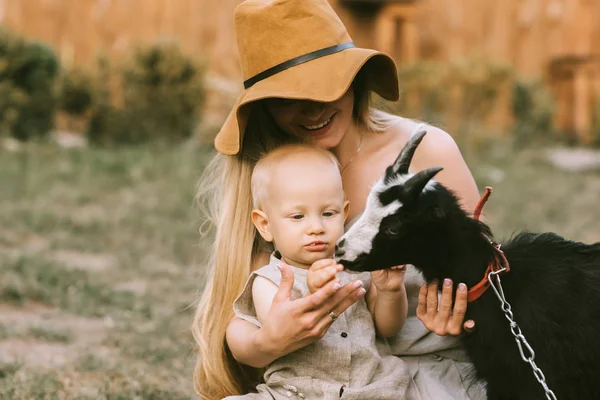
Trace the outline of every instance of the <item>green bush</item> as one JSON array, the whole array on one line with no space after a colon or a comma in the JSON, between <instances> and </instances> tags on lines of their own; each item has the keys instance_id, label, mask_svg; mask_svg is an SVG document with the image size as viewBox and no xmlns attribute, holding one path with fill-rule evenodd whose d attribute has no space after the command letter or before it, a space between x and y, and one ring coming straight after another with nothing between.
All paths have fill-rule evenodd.
<instances>
[{"instance_id":1,"label":"green bush","mask_svg":"<svg viewBox=\"0 0 600 400\"><path fill-rule=\"evenodd\" d=\"M62 72L59 82L57 94L58 109L72 116L82 116L91 111L96 101L97 91L93 77L80 68Z\"/></svg>"},{"instance_id":2,"label":"green bush","mask_svg":"<svg viewBox=\"0 0 600 400\"><path fill-rule=\"evenodd\" d=\"M469 57L449 63L423 61L408 65L400 66L399 75L402 97L399 102L391 106L383 107L393 112L406 117L413 118L444 126L459 123L453 129L468 130L473 126L483 126L496 105L499 94L510 80L512 76L512 71L508 66L494 63L480 57Z\"/></svg>"},{"instance_id":3,"label":"green bush","mask_svg":"<svg viewBox=\"0 0 600 400\"><path fill-rule=\"evenodd\" d=\"M198 62L182 53L176 45L164 43L148 45L135 50L132 56L123 64L111 66L106 59L101 59L97 73L92 74L80 69L61 71L54 51L42 43L29 40L0 28L0 135L11 136L24 140L45 134L53 128L56 111L60 112L60 122L72 119L85 130L92 142L106 144L135 144L149 141L178 142L192 135L199 121L199 109L204 98L203 70Z\"/></svg>"},{"instance_id":4,"label":"green bush","mask_svg":"<svg viewBox=\"0 0 600 400\"><path fill-rule=\"evenodd\" d=\"M553 122L554 107L555 109L554 99L549 89L545 86L541 80L516 79L513 86L512 103L512 111L514 118L514 137L516 145L530 144L533 142L546 141L556 137Z\"/></svg>"},{"instance_id":5,"label":"green bush","mask_svg":"<svg viewBox=\"0 0 600 400\"><path fill-rule=\"evenodd\" d=\"M0 137L5 136L12 136L15 125L18 119L20 110L23 108L27 100L26 94L21 90L15 87L13 83L8 80L0 80Z\"/></svg>"},{"instance_id":6,"label":"green bush","mask_svg":"<svg viewBox=\"0 0 600 400\"><path fill-rule=\"evenodd\" d=\"M90 124L89 136L92 141L99 143L132 144L150 141L178 142L192 135L199 121L199 108L204 98L203 71L199 63L183 54L177 46L172 44L153 44L136 50L131 58L114 70L105 60L101 63L99 76L100 82L109 82L115 74L120 82L121 93L116 94L105 88L99 95L99 100Z\"/></svg>"},{"instance_id":7,"label":"green bush","mask_svg":"<svg viewBox=\"0 0 600 400\"><path fill-rule=\"evenodd\" d=\"M504 64L495 63L483 58L477 57L472 57L457 60L451 66L451 80L450 85L458 85L461 89L462 96L460 97L461 103L459 108L461 117L467 120L471 117L483 122L490 114L497 105L497 101L500 94L512 78L513 72L511 68Z\"/></svg>"},{"instance_id":8,"label":"green bush","mask_svg":"<svg viewBox=\"0 0 600 400\"><path fill-rule=\"evenodd\" d=\"M486 132L494 131L495 127L489 125L490 117L497 106L508 107L514 122L512 128L514 143L519 146L543 141L547 142L556 140L558 136L553 124L555 106L554 98L549 88L545 86L541 79L528 79L517 77L508 66L477 57L469 57L449 63L423 62L399 67L399 77L403 98L396 104L385 107L390 111L406 117L420 119L452 130L463 146L484 144L490 138L482 136ZM600 137L600 104L595 119L596 137ZM510 97L510 102L498 103L499 96L503 91Z\"/></svg>"},{"instance_id":9,"label":"green bush","mask_svg":"<svg viewBox=\"0 0 600 400\"><path fill-rule=\"evenodd\" d=\"M0 28L0 97L0 126L4 133L22 140L47 133L52 127L56 104L54 89L59 67L57 57L51 48L40 42L27 40Z\"/></svg>"},{"instance_id":10,"label":"green bush","mask_svg":"<svg viewBox=\"0 0 600 400\"><path fill-rule=\"evenodd\" d=\"M162 44L139 49L135 54L131 62L126 65L123 71L124 97L124 106L134 123L132 127L132 136L143 139L150 139L155 138L170 141L178 141L191 135L198 121L197 110L203 99L203 89L200 68L174 45Z\"/></svg>"},{"instance_id":11,"label":"green bush","mask_svg":"<svg viewBox=\"0 0 600 400\"><path fill-rule=\"evenodd\" d=\"M443 123L443 115L446 109L449 95L447 91L448 89L446 85L449 78L449 68L445 64L429 61L423 61L406 65L401 65L398 70L399 80L401 92L401 100L392 107L391 111L402 116L414 118L435 124L439 124Z\"/></svg>"},{"instance_id":12,"label":"green bush","mask_svg":"<svg viewBox=\"0 0 600 400\"><path fill-rule=\"evenodd\" d=\"M91 115L87 132L88 138L92 143L104 145L117 144L126 142L128 137L127 121L124 110L115 106L114 93L112 93L110 83L114 74L108 59L101 56L98 60L98 68L93 87L94 89L94 104Z\"/></svg>"}]
</instances>

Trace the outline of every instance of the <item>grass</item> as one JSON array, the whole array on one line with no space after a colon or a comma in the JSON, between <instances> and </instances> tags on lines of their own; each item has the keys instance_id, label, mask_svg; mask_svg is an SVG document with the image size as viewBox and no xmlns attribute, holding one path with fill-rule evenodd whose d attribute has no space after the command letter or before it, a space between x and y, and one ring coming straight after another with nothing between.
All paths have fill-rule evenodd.
<instances>
[{"instance_id":1,"label":"grass","mask_svg":"<svg viewBox=\"0 0 600 400\"><path fill-rule=\"evenodd\" d=\"M600 209L597 205L600 197L600 170L575 173L557 169L550 164L546 156L548 150L542 147L534 148L516 149L506 145L498 145L467 160L478 184L481 193L486 186L493 186L493 193L484 210L484 214L496 237L500 239L509 237L521 229L536 232L551 231L570 239L586 242L600 242Z\"/></svg>"},{"instance_id":2,"label":"grass","mask_svg":"<svg viewBox=\"0 0 600 400\"><path fill-rule=\"evenodd\" d=\"M32 337L49 342L69 343L72 339L70 332L64 330L49 326L31 326L26 334Z\"/></svg>"},{"instance_id":3,"label":"grass","mask_svg":"<svg viewBox=\"0 0 600 400\"><path fill-rule=\"evenodd\" d=\"M23 363L17 362L9 362L5 363L0 363L0 379L4 379L13 375L23 366Z\"/></svg>"},{"instance_id":4,"label":"grass","mask_svg":"<svg viewBox=\"0 0 600 400\"><path fill-rule=\"evenodd\" d=\"M26 337L40 339L49 342L68 343L72 340L72 336L69 331L64 329L46 325L34 325L30 326L26 329L16 329L3 323L0 323L0 340L4 340L17 337L20 338Z\"/></svg>"},{"instance_id":5,"label":"grass","mask_svg":"<svg viewBox=\"0 0 600 400\"><path fill-rule=\"evenodd\" d=\"M194 357L189 329L197 296L202 284L203 244L197 232L199 222L194 200L197 182L208 155L206 151L183 148L159 148L155 146L121 149L92 149L65 151L43 143L31 143L18 153L0 151L0 399L190 399L193 393L191 379ZM19 311L19 318L5 319ZM39 360L26 355L37 352Z\"/></svg>"},{"instance_id":6,"label":"grass","mask_svg":"<svg viewBox=\"0 0 600 400\"><path fill-rule=\"evenodd\" d=\"M31 143L19 152L0 152L0 399L190 399L193 395L191 377L194 357L189 329L193 314L193 304L202 286L203 258L207 243L200 240L197 231L200 223L193 202L197 181L209 155L207 151L186 148L149 146L111 150L95 148L65 151L43 143ZM499 238L510 236L516 229L550 230L571 238L590 242L600 240L600 208L596 205L600 194L600 176L597 172L576 174L556 170L545 161L543 149L527 149L516 152L506 145L498 145L469 157L468 161L481 189L486 185L494 186L494 193L485 210L486 218Z\"/></svg>"}]
</instances>

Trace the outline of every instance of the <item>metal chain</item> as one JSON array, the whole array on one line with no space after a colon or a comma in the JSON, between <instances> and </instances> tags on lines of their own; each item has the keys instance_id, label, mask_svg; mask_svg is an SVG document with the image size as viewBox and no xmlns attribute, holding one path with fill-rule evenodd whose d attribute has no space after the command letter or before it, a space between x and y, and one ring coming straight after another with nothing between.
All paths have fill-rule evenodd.
<instances>
[{"instance_id":1,"label":"metal chain","mask_svg":"<svg viewBox=\"0 0 600 400\"><path fill-rule=\"evenodd\" d=\"M552 390L550 390L546 383L544 374L534 361L535 355L534 351L522 333L520 328L514 320L511 305L506 301L502 287L499 273L503 272L507 269L502 267L502 269L488 273L487 279L501 303L501 307L504 312L505 316L509 322L511 331L516 341L521 357L525 362L529 363L537 380L542 386L545 392L546 398L549 400L558 400ZM496 279L497 287L493 280L494 276Z\"/></svg>"}]
</instances>

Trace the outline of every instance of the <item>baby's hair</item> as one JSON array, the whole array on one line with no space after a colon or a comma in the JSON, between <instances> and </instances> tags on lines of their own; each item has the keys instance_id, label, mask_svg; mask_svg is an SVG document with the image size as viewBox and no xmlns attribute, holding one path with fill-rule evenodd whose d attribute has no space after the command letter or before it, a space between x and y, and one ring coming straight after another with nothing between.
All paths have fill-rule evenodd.
<instances>
[{"instance_id":1,"label":"baby's hair","mask_svg":"<svg viewBox=\"0 0 600 400\"><path fill-rule=\"evenodd\" d=\"M263 155L256 164L253 170L251 180L251 190L252 194L253 208L261 208L271 178L274 174L274 169L279 165L282 160L286 160L292 156L296 157L308 154L317 155L331 162L333 167L339 171L339 164L337 159L332 153L328 151L309 144L291 144L287 145L283 145Z\"/></svg>"}]
</instances>

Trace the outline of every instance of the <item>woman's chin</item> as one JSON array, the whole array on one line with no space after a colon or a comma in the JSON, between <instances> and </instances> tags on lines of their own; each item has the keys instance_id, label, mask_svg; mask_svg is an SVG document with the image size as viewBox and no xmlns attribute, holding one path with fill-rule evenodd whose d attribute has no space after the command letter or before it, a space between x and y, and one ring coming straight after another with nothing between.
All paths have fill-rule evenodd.
<instances>
[{"instance_id":1,"label":"woman's chin","mask_svg":"<svg viewBox=\"0 0 600 400\"><path fill-rule=\"evenodd\" d=\"M341 138L336 135L328 135L327 136L317 137L309 137L310 142L314 144L314 145L318 147L326 150L330 150L338 146L341 140Z\"/></svg>"}]
</instances>

